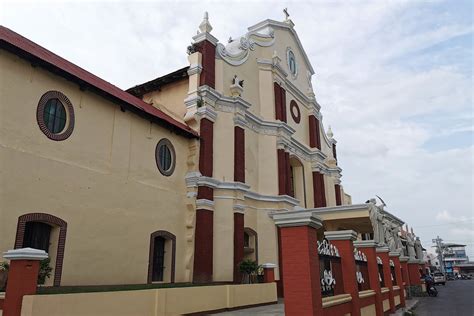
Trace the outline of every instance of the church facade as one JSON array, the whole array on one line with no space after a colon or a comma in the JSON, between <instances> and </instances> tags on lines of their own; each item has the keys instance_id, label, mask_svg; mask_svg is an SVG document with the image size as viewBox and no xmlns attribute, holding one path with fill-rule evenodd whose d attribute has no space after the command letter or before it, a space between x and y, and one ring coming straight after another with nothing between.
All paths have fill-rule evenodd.
<instances>
[{"instance_id":1,"label":"church facade","mask_svg":"<svg viewBox=\"0 0 474 316\"><path fill-rule=\"evenodd\" d=\"M189 65L174 72L123 91L8 29L0 27L0 68L2 72L0 88L0 139L1 147L0 250L27 247L43 249L50 255L53 275L46 285L91 285L100 284L241 282L238 264L244 259L276 264L275 276L280 286L283 277L280 228L275 225L274 214L287 211L313 211L323 219L324 224L317 234L321 240L325 231L355 229L359 239L378 239L382 245L386 240L394 250L407 249L404 241L397 239L403 221L375 206L375 201L354 205L342 186L335 139L331 130L324 127L320 110L311 82L314 71L290 19L283 21L266 20L250 27L244 35L223 45L212 34L212 27L206 14L188 50Z\"/></svg>"}]
</instances>

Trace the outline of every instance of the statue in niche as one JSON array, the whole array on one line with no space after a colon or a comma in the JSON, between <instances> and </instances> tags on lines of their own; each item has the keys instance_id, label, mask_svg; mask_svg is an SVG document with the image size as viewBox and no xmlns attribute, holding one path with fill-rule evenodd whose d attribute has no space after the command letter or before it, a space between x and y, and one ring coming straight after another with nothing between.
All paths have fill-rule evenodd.
<instances>
[{"instance_id":1,"label":"statue in niche","mask_svg":"<svg viewBox=\"0 0 474 316\"><path fill-rule=\"evenodd\" d=\"M402 253L403 253L403 249L404 247L402 243L401 239L399 235L400 231L400 227L398 225L394 224L393 226L392 224L392 231L393 237L395 241L395 251Z\"/></svg>"},{"instance_id":2,"label":"statue in niche","mask_svg":"<svg viewBox=\"0 0 474 316\"><path fill-rule=\"evenodd\" d=\"M415 246L415 242L414 237L411 233L407 233L407 241L408 255L411 259L415 259L416 257Z\"/></svg>"},{"instance_id":3,"label":"statue in niche","mask_svg":"<svg viewBox=\"0 0 474 316\"><path fill-rule=\"evenodd\" d=\"M415 251L417 259L423 259L423 252L421 242L419 238L420 237L416 237L415 244Z\"/></svg>"},{"instance_id":4,"label":"statue in niche","mask_svg":"<svg viewBox=\"0 0 474 316\"><path fill-rule=\"evenodd\" d=\"M394 237L393 234L392 226L389 221L385 220L383 224L384 226L385 237L385 241L391 252L396 250L396 242Z\"/></svg>"},{"instance_id":5,"label":"statue in niche","mask_svg":"<svg viewBox=\"0 0 474 316\"><path fill-rule=\"evenodd\" d=\"M369 210L369 215L371 223L373 228L374 234L374 241L380 245L386 244L385 243L385 238L384 233L383 220L384 216L383 215L380 211L380 207L376 205L376 200L372 198L365 203L370 203Z\"/></svg>"}]
</instances>

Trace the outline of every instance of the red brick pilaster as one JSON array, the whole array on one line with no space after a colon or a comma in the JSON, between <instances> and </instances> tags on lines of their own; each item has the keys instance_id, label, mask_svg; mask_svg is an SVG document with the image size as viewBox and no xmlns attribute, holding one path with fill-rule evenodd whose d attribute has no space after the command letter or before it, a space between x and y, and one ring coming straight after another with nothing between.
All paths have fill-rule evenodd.
<instances>
[{"instance_id":1,"label":"red brick pilaster","mask_svg":"<svg viewBox=\"0 0 474 316\"><path fill-rule=\"evenodd\" d=\"M376 243L372 240L368 240L366 241L361 241L355 242L356 246L360 251L364 252L367 258L367 263L369 278L370 289L374 290L376 294L375 296L375 300L376 316L384 316L383 308L383 304L381 292L381 288L378 273L378 269L376 249Z\"/></svg>"},{"instance_id":2,"label":"red brick pilaster","mask_svg":"<svg viewBox=\"0 0 474 316\"><path fill-rule=\"evenodd\" d=\"M300 212L288 212L276 213L273 218L276 224L281 230L281 238L282 258L283 268L285 272L285 277L283 281L285 296L285 315L290 316L321 315L323 311L321 294L319 264L319 259L317 251L317 237L316 228L321 227L322 223L319 219L312 216L311 212Z\"/></svg>"},{"instance_id":3,"label":"red brick pilaster","mask_svg":"<svg viewBox=\"0 0 474 316\"><path fill-rule=\"evenodd\" d=\"M289 153L288 153L283 149L278 149L277 152L278 179L279 195L290 195L291 188L290 169Z\"/></svg>"},{"instance_id":4,"label":"red brick pilaster","mask_svg":"<svg viewBox=\"0 0 474 316\"><path fill-rule=\"evenodd\" d=\"M313 176L313 186L314 206L315 208L322 207L326 207L326 200L325 191L324 176L323 174L315 171L314 170L312 174Z\"/></svg>"},{"instance_id":5,"label":"red brick pilaster","mask_svg":"<svg viewBox=\"0 0 474 316\"><path fill-rule=\"evenodd\" d=\"M321 144L320 131L319 120L314 115L310 115L309 118L309 131L310 135L309 136L310 144L309 144L311 148L316 148L320 150L321 150Z\"/></svg>"},{"instance_id":6,"label":"red brick pilaster","mask_svg":"<svg viewBox=\"0 0 474 316\"><path fill-rule=\"evenodd\" d=\"M207 283L212 282L213 274L213 211L206 209L196 209L196 216L195 233L194 244L194 255L193 278L193 283Z\"/></svg>"},{"instance_id":7,"label":"red brick pilaster","mask_svg":"<svg viewBox=\"0 0 474 316\"><path fill-rule=\"evenodd\" d=\"M200 146L199 167L200 173L204 176L212 177L213 173L213 122L206 118L202 118L200 121Z\"/></svg>"},{"instance_id":8,"label":"red brick pilaster","mask_svg":"<svg viewBox=\"0 0 474 316\"><path fill-rule=\"evenodd\" d=\"M335 184L334 186L335 190L336 204L337 205L342 205L341 190L341 188L339 184Z\"/></svg>"},{"instance_id":9,"label":"red brick pilaster","mask_svg":"<svg viewBox=\"0 0 474 316\"><path fill-rule=\"evenodd\" d=\"M239 182L245 182L245 130L239 126L235 126L234 129L234 181Z\"/></svg>"},{"instance_id":10,"label":"red brick pilaster","mask_svg":"<svg viewBox=\"0 0 474 316\"><path fill-rule=\"evenodd\" d=\"M205 40L196 44L196 48L202 55L202 70L200 74L200 85L206 85L212 88L215 88L215 56L216 48L214 44L207 40Z\"/></svg>"},{"instance_id":11,"label":"red brick pilaster","mask_svg":"<svg viewBox=\"0 0 474 316\"><path fill-rule=\"evenodd\" d=\"M351 294L352 298L351 305L351 316L360 316L360 303L358 285L356 278L356 265L354 255L354 249L353 242L357 237L357 233L352 230L343 230L341 231L326 231L324 234L327 239L339 250L343 271L342 282L343 280L344 293Z\"/></svg>"},{"instance_id":12,"label":"red brick pilaster","mask_svg":"<svg viewBox=\"0 0 474 316\"><path fill-rule=\"evenodd\" d=\"M417 262L412 262L408 261L408 271L410 283L411 286L416 285L420 285L421 287L421 277L419 271L419 263Z\"/></svg>"},{"instance_id":13,"label":"red brick pilaster","mask_svg":"<svg viewBox=\"0 0 474 316\"><path fill-rule=\"evenodd\" d=\"M275 264L269 263L264 263L266 264L262 264L262 266L264 273L264 283L270 283L275 282L275 277L274 270L276 266Z\"/></svg>"},{"instance_id":14,"label":"red brick pilaster","mask_svg":"<svg viewBox=\"0 0 474 316\"><path fill-rule=\"evenodd\" d=\"M405 293L404 291L405 287L403 283L402 273L401 268L401 266L398 253L389 253L390 258L393 261L395 270L397 284L400 288L400 303L401 307L405 307L406 306Z\"/></svg>"},{"instance_id":15,"label":"red brick pilaster","mask_svg":"<svg viewBox=\"0 0 474 316\"><path fill-rule=\"evenodd\" d=\"M380 247L382 248L377 248L377 254L381 259L383 263L383 270L385 286L389 289L389 296L390 310L391 312L395 312L395 305L394 300L393 285L391 277L391 270L389 260L389 253L388 255L389 249L386 247Z\"/></svg>"},{"instance_id":16,"label":"red brick pilaster","mask_svg":"<svg viewBox=\"0 0 474 316\"><path fill-rule=\"evenodd\" d=\"M244 213L234 212L234 268L234 272L233 279L234 283L241 283L242 277L239 267L239 265L242 261L244 256Z\"/></svg>"},{"instance_id":17,"label":"red brick pilaster","mask_svg":"<svg viewBox=\"0 0 474 316\"><path fill-rule=\"evenodd\" d=\"M408 268L408 257L401 257L399 258L400 262L402 278L405 287L406 287L410 285L410 282Z\"/></svg>"},{"instance_id":18,"label":"red brick pilaster","mask_svg":"<svg viewBox=\"0 0 474 316\"><path fill-rule=\"evenodd\" d=\"M27 248L20 248L22 249L10 250L3 257L10 260L10 266L8 275L8 279L3 310L3 316L21 316L22 300L24 295L31 295L36 293L38 273L39 273L39 261L48 257L47 253L42 250Z\"/></svg>"}]
</instances>

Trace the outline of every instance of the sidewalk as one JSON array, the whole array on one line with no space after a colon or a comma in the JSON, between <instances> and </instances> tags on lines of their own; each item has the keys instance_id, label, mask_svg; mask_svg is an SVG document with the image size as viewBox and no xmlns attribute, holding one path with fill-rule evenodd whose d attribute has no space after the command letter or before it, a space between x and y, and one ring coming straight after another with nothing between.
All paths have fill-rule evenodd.
<instances>
[{"instance_id":1,"label":"sidewalk","mask_svg":"<svg viewBox=\"0 0 474 316\"><path fill-rule=\"evenodd\" d=\"M234 316L240 315L238 316L247 315L264 315L268 316L281 315L285 315L284 310L284 305L283 300L278 300L280 301L276 304L269 305L251 308L232 311L214 314L217 315L225 315L229 316L236 315Z\"/></svg>"}]
</instances>

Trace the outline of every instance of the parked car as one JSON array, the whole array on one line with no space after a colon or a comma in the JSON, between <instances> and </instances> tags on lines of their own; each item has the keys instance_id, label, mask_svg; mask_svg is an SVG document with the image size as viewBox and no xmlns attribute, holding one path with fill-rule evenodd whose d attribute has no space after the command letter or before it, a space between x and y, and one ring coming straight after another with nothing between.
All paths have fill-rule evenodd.
<instances>
[{"instance_id":1,"label":"parked car","mask_svg":"<svg viewBox=\"0 0 474 316\"><path fill-rule=\"evenodd\" d=\"M445 285L446 283L446 279L445 275L441 272L435 272L433 275L434 284L440 284Z\"/></svg>"}]
</instances>

